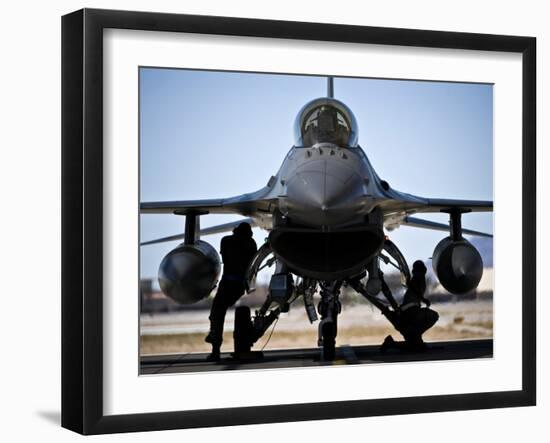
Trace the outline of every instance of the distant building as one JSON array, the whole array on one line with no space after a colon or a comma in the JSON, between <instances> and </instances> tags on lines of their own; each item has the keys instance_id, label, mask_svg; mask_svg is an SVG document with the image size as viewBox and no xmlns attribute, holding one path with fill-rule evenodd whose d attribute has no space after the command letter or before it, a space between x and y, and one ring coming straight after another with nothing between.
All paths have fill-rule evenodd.
<instances>
[{"instance_id":1,"label":"distant building","mask_svg":"<svg viewBox=\"0 0 550 443\"><path fill-rule=\"evenodd\" d=\"M484 292L492 292L494 289L494 267L488 267L484 269L483 274L480 282L477 288L477 293Z\"/></svg>"}]
</instances>

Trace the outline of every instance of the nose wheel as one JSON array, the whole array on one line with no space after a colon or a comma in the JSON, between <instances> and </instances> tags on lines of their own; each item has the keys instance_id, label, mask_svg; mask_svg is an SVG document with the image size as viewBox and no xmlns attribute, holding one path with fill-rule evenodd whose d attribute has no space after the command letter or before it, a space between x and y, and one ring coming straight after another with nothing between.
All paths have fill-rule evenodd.
<instances>
[{"instance_id":1,"label":"nose wheel","mask_svg":"<svg viewBox=\"0 0 550 443\"><path fill-rule=\"evenodd\" d=\"M334 321L326 323L322 326L322 350L321 359L325 361L332 361L335 359L336 349L336 339L337 331L336 318Z\"/></svg>"},{"instance_id":2,"label":"nose wheel","mask_svg":"<svg viewBox=\"0 0 550 443\"><path fill-rule=\"evenodd\" d=\"M322 350L321 359L327 361L331 361L335 359L336 351L337 321L338 314L341 312L341 304L339 300L340 289L343 283L340 280L335 282L325 282L321 283L321 300L319 304L318 309L321 319L319 326L319 336L318 343Z\"/></svg>"}]
</instances>

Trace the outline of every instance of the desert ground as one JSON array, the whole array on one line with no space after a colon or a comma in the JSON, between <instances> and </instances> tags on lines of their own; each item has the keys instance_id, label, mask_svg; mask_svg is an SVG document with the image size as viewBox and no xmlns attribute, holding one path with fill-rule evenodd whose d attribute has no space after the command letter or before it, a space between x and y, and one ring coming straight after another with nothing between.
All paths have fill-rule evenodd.
<instances>
[{"instance_id":1,"label":"desert ground","mask_svg":"<svg viewBox=\"0 0 550 443\"><path fill-rule=\"evenodd\" d=\"M203 341L209 329L208 310L191 310L185 312L150 315L142 314L140 320L140 355L149 355L176 353L183 354L210 351L210 345ZM423 336L426 341L434 341L485 338L493 338L493 300L471 300L432 304L432 308L439 313L440 318L436 325ZM337 345L380 344L391 333L396 340L401 338L385 318L374 308L368 304L344 304L338 320L338 328ZM275 349L312 348L317 346L318 322L310 324L301 302L297 300L288 313L282 313L278 321L256 344L254 349ZM229 309L225 321L223 352L231 352L233 347L233 332L234 310Z\"/></svg>"}]
</instances>

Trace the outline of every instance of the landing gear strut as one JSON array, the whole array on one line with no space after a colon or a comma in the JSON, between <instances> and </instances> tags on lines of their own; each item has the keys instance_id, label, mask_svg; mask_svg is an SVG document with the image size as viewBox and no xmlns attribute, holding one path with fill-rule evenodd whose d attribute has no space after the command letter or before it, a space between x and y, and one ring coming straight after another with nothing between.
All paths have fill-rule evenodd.
<instances>
[{"instance_id":1,"label":"landing gear strut","mask_svg":"<svg viewBox=\"0 0 550 443\"><path fill-rule=\"evenodd\" d=\"M402 285L406 286L411 276L409 267L403 255L396 245L391 240L386 239L384 243L383 248L378 257L374 258L372 262L368 265L369 276L366 284L361 283L360 279L353 279L346 282L356 291L363 296L383 314L397 331L401 332L399 317L402 312L390 289L384 279L384 275L379 266L381 260L385 263L394 267L400 272ZM386 301L376 296L381 292Z\"/></svg>"},{"instance_id":2,"label":"landing gear strut","mask_svg":"<svg viewBox=\"0 0 550 443\"><path fill-rule=\"evenodd\" d=\"M318 343L322 348L322 359L326 361L334 360L335 356L335 349L337 330L337 319L338 315L341 311L341 304L339 300L339 296L342 283L341 281L335 281L333 282L323 282L320 284L321 290L321 300L318 306L318 311L321 316L321 320L319 326L319 336Z\"/></svg>"}]
</instances>

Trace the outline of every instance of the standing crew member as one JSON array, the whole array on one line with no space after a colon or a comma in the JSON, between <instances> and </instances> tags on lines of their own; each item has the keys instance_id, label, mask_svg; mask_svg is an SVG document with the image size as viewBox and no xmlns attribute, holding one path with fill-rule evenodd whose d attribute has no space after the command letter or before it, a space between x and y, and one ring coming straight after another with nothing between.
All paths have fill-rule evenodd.
<instances>
[{"instance_id":1,"label":"standing crew member","mask_svg":"<svg viewBox=\"0 0 550 443\"><path fill-rule=\"evenodd\" d=\"M212 352L208 357L208 361L218 361L220 357L220 351L223 338L223 331L226 312L229 307L235 304L245 291L245 276L247 268L257 251L257 246L252 236L252 230L250 224L242 222L233 230L233 234L222 238L220 250L223 263L223 274L213 301L210 314L210 332L204 340L212 345Z\"/></svg>"}]
</instances>

